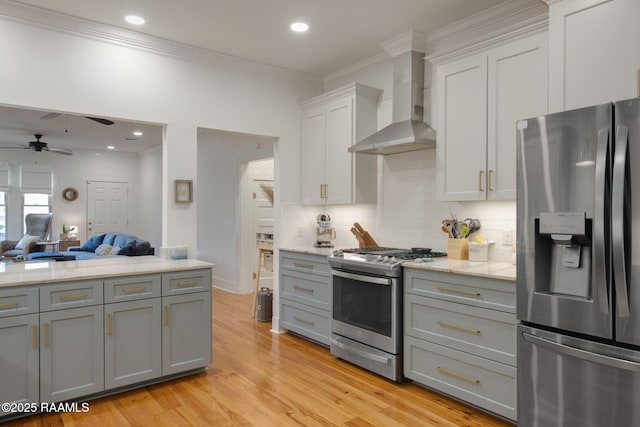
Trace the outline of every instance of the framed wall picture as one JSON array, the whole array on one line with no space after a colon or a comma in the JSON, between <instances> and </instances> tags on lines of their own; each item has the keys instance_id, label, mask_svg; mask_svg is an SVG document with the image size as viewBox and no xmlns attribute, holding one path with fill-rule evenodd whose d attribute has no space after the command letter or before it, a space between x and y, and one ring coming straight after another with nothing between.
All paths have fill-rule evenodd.
<instances>
[{"instance_id":1,"label":"framed wall picture","mask_svg":"<svg viewBox=\"0 0 640 427\"><path fill-rule=\"evenodd\" d=\"M192 180L175 180L175 203L190 203L193 201Z\"/></svg>"}]
</instances>

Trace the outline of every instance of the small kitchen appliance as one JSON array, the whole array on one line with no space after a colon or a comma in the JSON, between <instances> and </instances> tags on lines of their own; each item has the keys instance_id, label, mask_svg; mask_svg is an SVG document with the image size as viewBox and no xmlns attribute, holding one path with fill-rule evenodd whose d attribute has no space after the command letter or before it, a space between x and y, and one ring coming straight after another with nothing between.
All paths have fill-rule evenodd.
<instances>
[{"instance_id":1,"label":"small kitchen appliance","mask_svg":"<svg viewBox=\"0 0 640 427\"><path fill-rule=\"evenodd\" d=\"M332 242L336 237L336 233L335 229L332 225L331 217L327 214L322 213L317 216L316 241L314 244L315 247L328 248L332 248L333 246Z\"/></svg>"},{"instance_id":2,"label":"small kitchen appliance","mask_svg":"<svg viewBox=\"0 0 640 427\"><path fill-rule=\"evenodd\" d=\"M376 247L337 250L327 259L332 269L332 311L330 351L334 355L392 380L400 382L403 378L402 333L403 314L402 283L402 262L407 260L424 259L447 255L442 252L435 252L425 248L403 249Z\"/></svg>"}]
</instances>

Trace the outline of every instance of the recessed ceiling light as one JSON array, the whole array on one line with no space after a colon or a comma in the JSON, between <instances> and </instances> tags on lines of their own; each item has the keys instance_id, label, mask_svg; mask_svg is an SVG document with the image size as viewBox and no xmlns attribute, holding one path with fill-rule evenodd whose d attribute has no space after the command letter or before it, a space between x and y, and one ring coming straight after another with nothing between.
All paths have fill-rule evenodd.
<instances>
[{"instance_id":1,"label":"recessed ceiling light","mask_svg":"<svg viewBox=\"0 0 640 427\"><path fill-rule=\"evenodd\" d=\"M303 22L296 22L290 25L291 30L295 32L304 32L308 31L309 27L309 25Z\"/></svg>"},{"instance_id":2,"label":"recessed ceiling light","mask_svg":"<svg viewBox=\"0 0 640 427\"><path fill-rule=\"evenodd\" d=\"M143 132L139 131L134 131L133 134L134 136L138 136L138 137L143 135Z\"/></svg>"},{"instance_id":3,"label":"recessed ceiling light","mask_svg":"<svg viewBox=\"0 0 640 427\"><path fill-rule=\"evenodd\" d=\"M129 23L130 24L138 26L143 25L146 23L145 19L140 16L136 15L128 15L124 17L125 21Z\"/></svg>"},{"instance_id":4,"label":"recessed ceiling light","mask_svg":"<svg viewBox=\"0 0 640 427\"><path fill-rule=\"evenodd\" d=\"M106 147L108 148L106 149L110 150L114 150L115 148L116 147L111 145Z\"/></svg>"}]
</instances>

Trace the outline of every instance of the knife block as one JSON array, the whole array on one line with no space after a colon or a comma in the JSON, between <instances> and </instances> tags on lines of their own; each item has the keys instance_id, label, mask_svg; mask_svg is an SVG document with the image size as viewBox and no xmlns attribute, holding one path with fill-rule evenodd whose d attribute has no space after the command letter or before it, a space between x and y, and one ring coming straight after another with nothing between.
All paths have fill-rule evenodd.
<instances>
[{"instance_id":1,"label":"knife block","mask_svg":"<svg viewBox=\"0 0 640 427\"><path fill-rule=\"evenodd\" d=\"M468 238L464 238L460 239L451 238L448 239L447 254L449 259L464 260L468 260L469 256L469 249Z\"/></svg>"}]
</instances>

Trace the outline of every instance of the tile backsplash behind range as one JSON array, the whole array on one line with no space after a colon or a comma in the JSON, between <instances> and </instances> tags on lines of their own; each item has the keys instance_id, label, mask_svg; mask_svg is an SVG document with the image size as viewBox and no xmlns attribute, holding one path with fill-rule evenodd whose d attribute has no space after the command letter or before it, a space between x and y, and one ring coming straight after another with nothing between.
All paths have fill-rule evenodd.
<instances>
[{"instance_id":1,"label":"tile backsplash behind range","mask_svg":"<svg viewBox=\"0 0 640 427\"><path fill-rule=\"evenodd\" d=\"M436 200L436 149L430 149L392 155L383 157L380 182L381 186L378 220L378 236L385 245L403 247L426 246L445 251L447 247L447 236L440 229L442 219L450 217L450 211L454 211L459 218L478 218L483 226L479 233L488 239L496 242L490 246L489 256L491 260L510 261L513 247L503 245L503 231L510 231L515 240L516 216L516 201L498 202L493 201L477 202L441 202Z\"/></svg>"}]
</instances>

